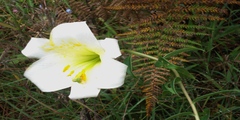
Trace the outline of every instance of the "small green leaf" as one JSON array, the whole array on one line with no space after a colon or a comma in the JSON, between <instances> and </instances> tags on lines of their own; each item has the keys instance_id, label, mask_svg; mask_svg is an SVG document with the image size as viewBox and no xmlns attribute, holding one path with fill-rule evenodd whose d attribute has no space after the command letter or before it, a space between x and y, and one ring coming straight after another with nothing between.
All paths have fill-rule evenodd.
<instances>
[{"instance_id":1,"label":"small green leaf","mask_svg":"<svg viewBox=\"0 0 240 120\"><path fill-rule=\"evenodd\" d=\"M202 115L201 116L201 120L209 120L210 114L210 109L209 108L205 108L203 111Z\"/></svg>"},{"instance_id":2,"label":"small green leaf","mask_svg":"<svg viewBox=\"0 0 240 120\"><path fill-rule=\"evenodd\" d=\"M104 21L104 19L100 18L98 19L102 22L103 22L105 26L108 30L108 32L112 34L113 35L117 35L117 32L112 28L113 27L109 25L108 22Z\"/></svg>"},{"instance_id":3,"label":"small green leaf","mask_svg":"<svg viewBox=\"0 0 240 120\"><path fill-rule=\"evenodd\" d=\"M178 66L173 64L169 62L167 62L169 61L162 57L159 57L157 62L155 64L156 67L161 67L169 69L174 69L178 68Z\"/></svg>"},{"instance_id":4,"label":"small green leaf","mask_svg":"<svg viewBox=\"0 0 240 120\"><path fill-rule=\"evenodd\" d=\"M185 48L179 49L169 53L163 57L163 58L167 59L177 55L180 53L184 52L193 51L199 50L204 51L204 50L194 47L187 47L189 48Z\"/></svg>"},{"instance_id":5,"label":"small green leaf","mask_svg":"<svg viewBox=\"0 0 240 120\"><path fill-rule=\"evenodd\" d=\"M194 65L190 65L184 68L187 70L189 70L194 68L198 66L200 64L192 64Z\"/></svg>"},{"instance_id":6,"label":"small green leaf","mask_svg":"<svg viewBox=\"0 0 240 120\"><path fill-rule=\"evenodd\" d=\"M178 94L175 88L175 84L182 79L178 78L180 77L176 77L175 79L165 84L164 85L164 86L167 90L173 94L177 94L178 96Z\"/></svg>"},{"instance_id":7,"label":"small green leaf","mask_svg":"<svg viewBox=\"0 0 240 120\"><path fill-rule=\"evenodd\" d=\"M177 119L178 119L182 116L194 116L192 112L183 112L181 113L180 113L173 115L172 116L165 119L166 120L172 120L176 118Z\"/></svg>"},{"instance_id":8,"label":"small green leaf","mask_svg":"<svg viewBox=\"0 0 240 120\"><path fill-rule=\"evenodd\" d=\"M232 82L232 70L228 70L226 76L226 81L228 82Z\"/></svg>"},{"instance_id":9,"label":"small green leaf","mask_svg":"<svg viewBox=\"0 0 240 120\"><path fill-rule=\"evenodd\" d=\"M229 54L231 55L229 55L231 60L240 60L240 46L236 48Z\"/></svg>"},{"instance_id":10,"label":"small green leaf","mask_svg":"<svg viewBox=\"0 0 240 120\"><path fill-rule=\"evenodd\" d=\"M187 71L189 70L186 70L186 69L182 67L179 67L175 70L179 72L177 73L179 73L181 77L186 78L195 79L195 78L192 74Z\"/></svg>"},{"instance_id":11,"label":"small green leaf","mask_svg":"<svg viewBox=\"0 0 240 120\"><path fill-rule=\"evenodd\" d=\"M240 93L240 90L234 89L232 90L223 90L211 93L207 94L201 96L196 98L196 99L193 100L193 103L195 103L199 101L205 99L203 98L211 97L211 96L223 93L231 93L232 94L234 92Z\"/></svg>"},{"instance_id":12,"label":"small green leaf","mask_svg":"<svg viewBox=\"0 0 240 120\"><path fill-rule=\"evenodd\" d=\"M71 8L70 4L69 6L69 1L67 0L63 0L63 1L70 10Z\"/></svg>"},{"instance_id":13,"label":"small green leaf","mask_svg":"<svg viewBox=\"0 0 240 120\"><path fill-rule=\"evenodd\" d=\"M137 78L136 77L133 73L132 70L132 58L133 57L129 56L124 60L124 65L125 63L128 67L127 70L127 73L133 77Z\"/></svg>"},{"instance_id":14,"label":"small green leaf","mask_svg":"<svg viewBox=\"0 0 240 120\"><path fill-rule=\"evenodd\" d=\"M161 57L160 56L158 60L155 64L156 67L161 67L169 69L175 69L180 75L182 77L193 79L195 79L195 77L184 68L173 64L169 62L165 58Z\"/></svg>"}]
</instances>

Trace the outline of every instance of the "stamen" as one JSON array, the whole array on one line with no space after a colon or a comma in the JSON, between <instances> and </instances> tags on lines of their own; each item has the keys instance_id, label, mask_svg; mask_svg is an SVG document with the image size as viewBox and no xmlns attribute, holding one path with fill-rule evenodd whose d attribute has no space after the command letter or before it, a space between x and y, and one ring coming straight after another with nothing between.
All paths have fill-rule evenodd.
<instances>
[{"instance_id":1,"label":"stamen","mask_svg":"<svg viewBox=\"0 0 240 120\"><path fill-rule=\"evenodd\" d=\"M81 79L81 83L85 83L87 78L86 77L85 71L84 73L82 73L80 77Z\"/></svg>"},{"instance_id":2,"label":"stamen","mask_svg":"<svg viewBox=\"0 0 240 120\"><path fill-rule=\"evenodd\" d=\"M74 72L74 70L73 70L66 76L71 76Z\"/></svg>"},{"instance_id":3,"label":"stamen","mask_svg":"<svg viewBox=\"0 0 240 120\"><path fill-rule=\"evenodd\" d=\"M87 77L85 73L85 70L84 70L80 72L75 76L75 79L74 77L73 82L77 82L82 84L85 83L86 83Z\"/></svg>"},{"instance_id":4,"label":"stamen","mask_svg":"<svg viewBox=\"0 0 240 120\"><path fill-rule=\"evenodd\" d=\"M64 67L63 72L66 72L70 67L70 65L68 65Z\"/></svg>"}]
</instances>

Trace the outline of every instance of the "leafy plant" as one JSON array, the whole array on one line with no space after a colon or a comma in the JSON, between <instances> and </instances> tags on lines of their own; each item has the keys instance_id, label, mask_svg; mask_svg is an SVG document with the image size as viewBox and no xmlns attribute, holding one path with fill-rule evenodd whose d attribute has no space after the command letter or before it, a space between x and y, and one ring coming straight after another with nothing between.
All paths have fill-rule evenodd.
<instances>
[{"instance_id":1,"label":"leafy plant","mask_svg":"<svg viewBox=\"0 0 240 120\"><path fill-rule=\"evenodd\" d=\"M126 49L132 49L143 53L149 55L157 57L161 56L165 56L174 51L178 51L179 49L196 48L200 49L204 47L202 43L206 37L212 39L216 40L223 37L224 35L228 35L235 28L231 28L222 34L215 34L219 35L216 39L211 32L217 33L215 27L208 26L214 23L222 23L227 20L227 14L229 14L228 10L225 6L239 4L239 1L222 1L214 0L210 2L202 0L193 1L187 0L182 0L174 1L168 0L164 1L158 0L152 0L148 1L142 0L140 1L126 1L116 5L108 6L107 9L120 11L117 15L122 12L123 16L128 13L131 20L125 23L130 25L129 31L118 34L121 41L125 43ZM171 81L170 71L163 67L159 68L154 67L155 62L147 58L139 58L137 55L132 57L133 74L143 79L144 83L142 87L142 92L144 92L146 97L146 107L147 115L150 116L152 110L158 101L158 97L162 91L161 86ZM184 52L171 56L169 56L170 62L176 65L183 65L191 60L191 55ZM210 45L208 49L213 48ZM137 17L140 19L133 19ZM239 29L239 26L235 27Z\"/></svg>"}]
</instances>

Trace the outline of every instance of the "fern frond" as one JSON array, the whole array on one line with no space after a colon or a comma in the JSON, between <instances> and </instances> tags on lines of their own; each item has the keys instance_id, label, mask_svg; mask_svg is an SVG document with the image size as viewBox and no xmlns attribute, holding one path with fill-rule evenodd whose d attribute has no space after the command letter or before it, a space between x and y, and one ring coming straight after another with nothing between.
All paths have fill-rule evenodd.
<instances>
[{"instance_id":1,"label":"fern frond","mask_svg":"<svg viewBox=\"0 0 240 120\"><path fill-rule=\"evenodd\" d=\"M165 84L163 83L167 81L167 76L169 76L170 75L168 70L163 68L157 68L154 66L150 66L144 69L147 70L142 74L144 74L143 78L146 85L144 86L143 87L143 91L145 94L147 98L146 99L146 106L147 116L150 116L150 114L152 110L153 107L155 107L155 103L158 101L157 96L159 96L161 92L161 90L160 85Z\"/></svg>"},{"instance_id":2,"label":"fern frond","mask_svg":"<svg viewBox=\"0 0 240 120\"><path fill-rule=\"evenodd\" d=\"M182 48L189 47L201 47L200 40L200 36L209 36L209 30L212 30L208 26L209 21L224 21L224 15L226 15L228 11L227 9L224 9L223 5L228 4L239 4L239 1L233 0L214 0L210 1L206 0L180 0L176 1L168 0L138 0L140 1L135 0L131 1L125 1L115 6L113 5L106 7L106 9L122 11L117 14L119 15L125 11L125 14L134 15L135 18L130 18L131 22L124 21L129 26L129 30L118 34L117 37L124 43L132 49L155 57L164 56L169 53ZM146 105L147 115L150 115L152 109L156 104L159 93L161 93L161 86L171 78L169 76L170 72L162 68L157 68L154 66L155 62L146 58L141 58L134 56L133 59L133 71L136 76L142 77L144 81L143 92L147 98L146 101ZM172 64L183 65L184 62L188 62L187 57L190 55L186 53L182 53L169 59ZM136 16L139 17L136 20ZM194 38L196 40L191 40Z\"/></svg>"},{"instance_id":3,"label":"fern frond","mask_svg":"<svg viewBox=\"0 0 240 120\"><path fill-rule=\"evenodd\" d=\"M235 4L240 5L240 1L236 0L210 0L212 1L206 0L186 0L182 1L184 0L175 1L179 4L182 4L180 3L188 5L195 4L200 4L198 3L204 4L213 5L216 4L214 5L219 4L227 4L225 3L230 4Z\"/></svg>"}]
</instances>

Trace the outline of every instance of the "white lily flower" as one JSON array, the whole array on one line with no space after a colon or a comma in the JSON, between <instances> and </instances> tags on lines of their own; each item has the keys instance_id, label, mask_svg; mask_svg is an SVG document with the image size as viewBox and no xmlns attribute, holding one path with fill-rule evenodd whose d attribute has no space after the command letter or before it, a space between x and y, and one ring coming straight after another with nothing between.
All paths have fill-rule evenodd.
<instances>
[{"instance_id":1,"label":"white lily flower","mask_svg":"<svg viewBox=\"0 0 240 120\"><path fill-rule=\"evenodd\" d=\"M101 89L107 89L120 87L124 82L127 66L124 64L113 59L121 55L118 43L116 39L108 38L104 40L97 40L85 22L75 22L73 23L64 23L57 26L52 30L50 35L50 39L40 38L32 38L27 45L22 51L25 56L31 58L38 58L39 60L35 62L25 71L24 76L36 85L41 91L46 92L51 92L71 87L69 98L74 99L79 99L89 97L96 97L99 93Z\"/></svg>"}]
</instances>

